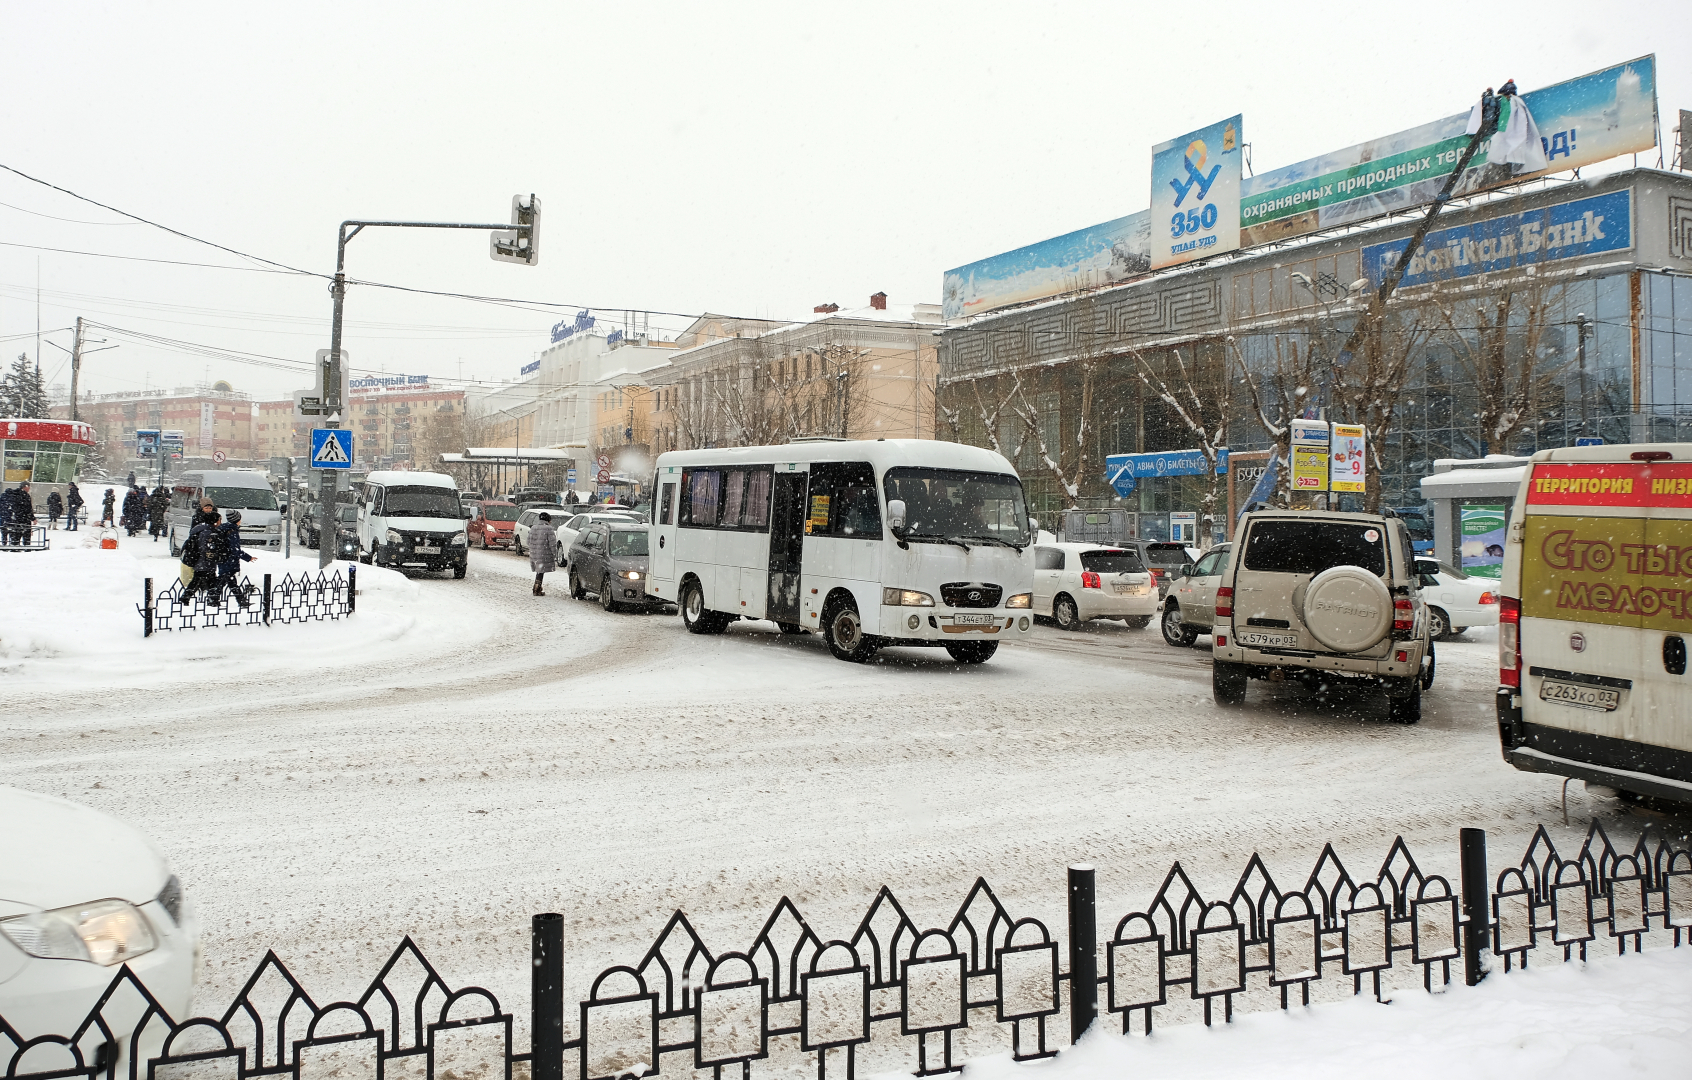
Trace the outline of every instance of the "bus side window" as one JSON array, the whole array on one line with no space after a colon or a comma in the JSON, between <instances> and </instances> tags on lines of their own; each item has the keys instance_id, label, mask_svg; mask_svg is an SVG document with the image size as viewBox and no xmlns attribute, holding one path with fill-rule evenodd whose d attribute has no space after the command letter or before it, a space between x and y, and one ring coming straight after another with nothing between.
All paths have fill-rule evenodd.
<instances>
[{"instance_id":1,"label":"bus side window","mask_svg":"<svg viewBox=\"0 0 1692 1080\"><path fill-rule=\"evenodd\" d=\"M661 508L658 523L664 525L675 524L672 514L674 507L676 484L671 482L662 485Z\"/></svg>"},{"instance_id":2,"label":"bus side window","mask_svg":"<svg viewBox=\"0 0 1692 1080\"><path fill-rule=\"evenodd\" d=\"M708 528L717 527L720 508L722 481L722 471L714 469L692 469L684 472L679 524Z\"/></svg>"},{"instance_id":3,"label":"bus side window","mask_svg":"<svg viewBox=\"0 0 1692 1080\"><path fill-rule=\"evenodd\" d=\"M811 467L810 490L814 518L821 516L814 513L820 508L817 501L819 496L827 499L828 524L826 528L810 527L811 534L872 539L881 539L882 529L880 510L872 466L866 462L818 462Z\"/></svg>"}]
</instances>

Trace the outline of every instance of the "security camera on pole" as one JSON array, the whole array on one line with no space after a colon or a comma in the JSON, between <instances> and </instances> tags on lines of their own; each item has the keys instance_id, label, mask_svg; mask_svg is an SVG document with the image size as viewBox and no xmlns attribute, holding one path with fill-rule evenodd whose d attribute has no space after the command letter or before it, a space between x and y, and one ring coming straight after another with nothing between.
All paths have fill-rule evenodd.
<instances>
[{"instance_id":1,"label":"security camera on pole","mask_svg":"<svg viewBox=\"0 0 1692 1080\"><path fill-rule=\"evenodd\" d=\"M538 239L541 205L537 195L513 196L511 224L499 224L344 220L339 227L336 270L330 291L333 301L331 344L324 362L319 364L319 383L322 393L318 404L319 414L326 416L326 428L313 430L313 468L321 468L320 487L319 565L322 569L332 560L336 544L335 470L350 468L352 453L350 433L319 438L321 432L339 429L341 413L351 405L344 391L345 357L341 347L346 282L344 268L346 244L365 227L442 228L492 231L490 254L494 260L536 265L538 261ZM342 453L349 459L345 464L328 460ZM325 452L326 459L319 465L318 450Z\"/></svg>"}]
</instances>

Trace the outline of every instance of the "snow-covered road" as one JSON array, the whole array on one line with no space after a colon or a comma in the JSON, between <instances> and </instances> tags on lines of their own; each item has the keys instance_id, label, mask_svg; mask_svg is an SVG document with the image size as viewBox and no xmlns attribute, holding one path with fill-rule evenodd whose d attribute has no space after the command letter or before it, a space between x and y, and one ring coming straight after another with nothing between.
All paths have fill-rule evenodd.
<instances>
[{"instance_id":1,"label":"snow-covered road","mask_svg":"<svg viewBox=\"0 0 1692 1080\"><path fill-rule=\"evenodd\" d=\"M986 876L1012 911L1061 927L1066 863L1096 864L1102 923L1145 904L1175 858L1208 893L1228 890L1255 850L1275 873L1303 879L1327 840L1362 874L1372 874L1399 833L1429 870L1454 874L1459 826L1487 827L1498 860L1515 859L1538 823L1571 838L1593 815L1580 796L1574 829L1562 830L1556 779L1517 773L1500 760L1493 717L1494 633L1440 647L1440 677L1418 727L1388 725L1380 706L1315 705L1297 688L1254 683L1244 709L1223 713L1210 702L1208 650L1172 650L1150 629L1101 624L1072 635L1050 628L979 667L961 667L939 652L891 650L863 668L834 661L819 638L785 638L763 624L738 624L720 637L692 637L670 616L611 614L567 598L561 579L544 599L529 596L526 559L476 550L466 581L361 570L360 612L346 625L207 631L141 641L131 595L108 600L92 585L44 620L91 626L81 656L65 634L31 652L0 632L7 705L0 727L0 783L66 796L136 822L172 857L207 927L203 1006L220 1008L268 947L278 951L321 1002L356 993L403 934L410 932L451 982L484 984L513 1005L524 1002L530 914L565 913L570 991L579 993L602 965L636 960L673 908L685 908L713 949L744 948L779 896L790 895L824 937L848 936L880 884L889 884L920 926L947 921L976 875ZM16 557L0 565L11 613L43 603ZM142 549L141 569L113 562L95 568L121 583L171 571L169 561ZM1619 837L1638 825L1606 819Z\"/></svg>"}]
</instances>

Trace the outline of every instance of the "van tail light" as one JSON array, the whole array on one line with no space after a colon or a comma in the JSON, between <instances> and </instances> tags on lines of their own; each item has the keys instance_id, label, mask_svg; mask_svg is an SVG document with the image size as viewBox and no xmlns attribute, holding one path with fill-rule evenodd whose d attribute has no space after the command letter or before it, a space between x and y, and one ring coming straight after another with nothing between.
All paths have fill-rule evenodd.
<instances>
[{"instance_id":1,"label":"van tail light","mask_svg":"<svg viewBox=\"0 0 1692 1080\"><path fill-rule=\"evenodd\" d=\"M1399 597L1394 600L1394 612L1393 631L1410 633L1414 627L1414 612L1412 602L1408 597Z\"/></svg>"},{"instance_id":2,"label":"van tail light","mask_svg":"<svg viewBox=\"0 0 1692 1080\"><path fill-rule=\"evenodd\" d=\"M1231 618L1233 614L1232 600L1234 593L1234 588L1224 586L1217 589L1215 599L1215 616L1219 618Z\"/></svg>"},{"instance_id":3,"label":"van tail light","mask_svg":"<svg viewBox=\"0 0 1692 1080\"><path fill-rule=\"evenodd\" d=\"M1084 571L1081 575L1082 589L1102 589L1102 583L1100 574L1096 572Z\"/></svg>"},{"instance_id":4,"label":"van tail light","mask_svg":"<svg viewBox=\"0 0 1692 1080\"><path fill-rule=\"evenodd\" d=\"M1520 644L1519 639L1520 599L1504 596L1499 598L1499 650L1500 682L1502 686L1519 689L1521 672Z\"/></svg>"},{"instance_id":5,"label":"van tail light","mask_svg":"<svg viewBox=\"0 0 1692 1080\"><path fill-rule=\"evenodd\" d=\"M1495 605L1499 603L1498 595L1490 591L1483 593L1477 602L1481 605Z\"/></svg>"}]
</instances>

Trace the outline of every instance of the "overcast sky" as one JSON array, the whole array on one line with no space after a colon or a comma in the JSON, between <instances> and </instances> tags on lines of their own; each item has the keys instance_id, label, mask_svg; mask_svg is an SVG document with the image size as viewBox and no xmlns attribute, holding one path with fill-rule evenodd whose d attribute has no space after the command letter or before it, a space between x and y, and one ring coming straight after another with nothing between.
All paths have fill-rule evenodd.
<instances>
[{"instance_id":1,"label":"overcast sky","mask_svg":"<svg viewBox=\"0 0 1692 1080\"><path fill-rule=\"evenodd\" d=\"M648 4L94 4L0 0L0 164L229 248L311 271L332 272L337 223L352 217L504 222L513 193L534 191L544 203L539 267L491 262L485 234L368 230L349 246L348 274L378 282L538 302L514 307L358 287L349 291L345 345L356 369L431 375L437 382L509 379L546 344L551 323L585 305L620 323L623 309L650 309L653 329L672 333L699 311L796 318L823 301L858 307L879 290L896 303L939 302L944 269L1147 207L1151 145L1239 111L1258 173L1467 109L1483 87L1514 77L1526 91L1655 51L1664 142L1692 98L1692 44L1682 3L1542 3L1512 6L1060 3ZM329 339L330 299L320 278L43 252L22 245L232 267L258 265L125 219L0 171L0 349L35 353L37 266L42 329L68 328L77 315L139 333L276 358L301 370L248 365L98 331L123 347L87 358L83 384L96 393L224 379L262 399L305 385L304 365ZM68 381L64 351L41 345L50 382Z\"/></svg>"}]
</instances>

